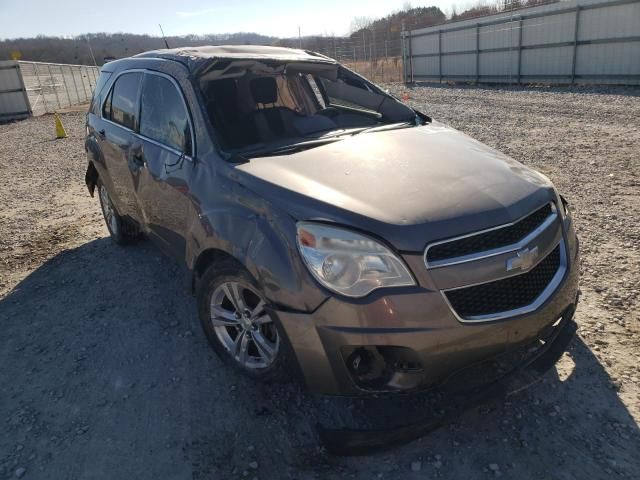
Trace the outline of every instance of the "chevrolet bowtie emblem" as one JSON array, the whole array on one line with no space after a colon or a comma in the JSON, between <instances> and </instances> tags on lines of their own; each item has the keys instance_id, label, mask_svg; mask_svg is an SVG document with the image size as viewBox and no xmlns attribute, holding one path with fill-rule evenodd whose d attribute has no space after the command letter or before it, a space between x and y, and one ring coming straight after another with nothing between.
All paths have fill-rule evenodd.
<instances>
[{"instance_id":1,"label":"chevrolet bowtie emblem","mask_svg":"<svg viewBox=\"0 0 640 480\"><path fill-rule=\"evenodd\" d=\"M506 270L511 271L516 269L527 270L533 266L535 262L539 255L539 250L537 246L530 249L526 248L518 251L516 256L507 260L506 265Z\"/></svg>"}]
</instances>

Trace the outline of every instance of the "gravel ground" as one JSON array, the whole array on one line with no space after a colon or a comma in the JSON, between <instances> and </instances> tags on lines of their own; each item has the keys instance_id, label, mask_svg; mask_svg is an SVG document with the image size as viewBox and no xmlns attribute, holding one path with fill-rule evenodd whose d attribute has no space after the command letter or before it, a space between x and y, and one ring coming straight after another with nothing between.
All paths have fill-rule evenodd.
<instances>
[{"instance_id":1,"label":"gravel ground","mask_svg":"<svg viewBox=\"0 0 640 480\"><path fill-rule=\"evenodd\" d=\"M84 186L83 114L62 114L70 138L55 141L51 115L0 127L0 461L0 478L52 479L123 478L148 479L225 478L270 479L295 478L509 478L528 479L640 478L640 330L637 298L640 282L640 176L640 91L620 89L510 89L451 87L406 87L389 86L419 109L544 172L571 201L582 246L582 300L576 316L581 329L569 352L543 382L507 401L470 411L453 423L403 447L365 457L341 458L330 456L319 447L312 428L324 405L294 385L258 386L224 368L208 347L197 323L195 301L182 290L179 269L146 241L132 248L117 248L106 236L97 201L89 197Z\"/></svg>"}]
</instances>

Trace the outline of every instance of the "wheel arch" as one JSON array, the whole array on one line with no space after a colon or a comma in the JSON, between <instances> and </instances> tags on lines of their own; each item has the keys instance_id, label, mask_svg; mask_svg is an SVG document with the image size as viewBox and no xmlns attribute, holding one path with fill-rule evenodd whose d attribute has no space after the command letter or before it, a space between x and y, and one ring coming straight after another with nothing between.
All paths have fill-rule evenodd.
<instances>
[{"instance_id":1,"label":"wheel arch","mask_svg":"<svg viewBox=\"0 0 640 480\"><path fill-rule=\"evenodd\" d=\"M99 145L94 137L88 136L85 141L85 150L87 154L88 165L85 175L85 183L92 198L95 194L95 190L99 180L103 175L100 174L106 172L105 162Z\"/></svg>"},{"instance_id":2,"label":"wheel arch","mask_svg":"<svg viewBox=\"0 0 640 480\"><path fill-rule=\"evenodd\" d=\"M92 161L89 161L86 172L85 177L85 182L91 196L93 197L95 193L95 189L97 185L99 177L99 173Z\"/></svg>"},{"instance_id":3,"label":"wheel arch","mask_svg":"<svg viewBox=\"0 0 640 480\"><path fill-rule=\"evenodd\" d=\"M326 298L326 294L316 287L306 270L296 258L297 252L295 245L295 221L289 217L276 219L277 215L273 215L268 218L262 215L226 215L218 216L211 224L227 228L211 228L209 232L216 232L218 236L210 235L198 242L190 242L192 246L197 243L202 246L201 250L195 255L189 269L191 273L187 286L192 294L197 293L199 282L208 268L222 260L231 260L249 273L260 286L268 300L277 306L299 311L309 311L314 309Z\"/></svg>"},{"instance_id":4,"label":"wheel arch","mask_svg":"<svg viewBox=\"0 0 640 480\"><path fill-rule=\"evenodd\" d=\"M223 261L231 261L246 269L246 268L238 259L228 252L218 248L207 248L198 255L194 263L192 272L190 289L192 294L196 293L200 281L208 269L215 264L219 264Z\"/></svg>"}]
</instances>

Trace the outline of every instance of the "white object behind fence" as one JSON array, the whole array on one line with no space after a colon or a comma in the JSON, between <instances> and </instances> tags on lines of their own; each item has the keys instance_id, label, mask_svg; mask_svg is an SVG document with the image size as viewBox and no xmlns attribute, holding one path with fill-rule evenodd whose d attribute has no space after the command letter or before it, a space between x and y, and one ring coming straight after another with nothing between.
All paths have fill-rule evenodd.
<instances>
[{"instance_id":1,"label":"white object behind fence","mask_svg":"<svg viewBox=\"0 0 640 480\"><path fill-rule=\"evenodd\" d=\"M31 111L29 101L27 97L24 84L21 76L18 62L11 60L7 61L0 61L0 122L20 119L25 118L31 115Z\"/></svg>"},{"instance_id":2,"label":"white object behind fence","mask_svg":"<svg viewBox=\"0 0 640 480\"><path fill-rule=\"evenodd\" d=\"M632 85L640 84L640 0L570 0L553 4L519 10L406 32L404 49L405 69L405 81L460 81L522 83L608 83Z\"/></svg>"},{"instance_id":3,"label":"white object behind fence","mask_svg":"<svg viewBox=\"0 0 640 480\"><path fill-rule=\"evenodd\" d=\"M16 120L32 115L36 116L57 111L64 108L89 102L99 75L99 67L76 65L21 61L0 61L0 121Z\"/></svg>"},{"instance_id":4,"label":"white object behind fence","mask_svg":"<svg viewBox=\"0 0 640 480\"><path fill-rule=\"evenodd\" d=\"M20 68L29 99L33 115L39 115L53 112L62 108L89 102L99 75L99 68L89 66L20 61Z\"/></svg>"}]
</instances>

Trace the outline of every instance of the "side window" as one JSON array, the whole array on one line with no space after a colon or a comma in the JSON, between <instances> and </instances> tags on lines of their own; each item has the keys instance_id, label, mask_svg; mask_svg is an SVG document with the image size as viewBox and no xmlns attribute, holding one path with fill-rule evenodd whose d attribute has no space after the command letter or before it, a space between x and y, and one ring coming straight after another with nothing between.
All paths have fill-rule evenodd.
<instances>
[{"instance_id":1,"label":"side window","mask_svg":"<svg viewBox=\"0 0 640 480\"><path fill-rule=\"evenodd\" d=\"M90 107L90 111L94 114L98 114L99 112L102 96L101 94L104 87L108 80L111 76L112 72L102 70L98 78L96 85L94 89Z\"/></svg>"},{"instance_id":2,"label":"side window","mask_svg":"<svg viewBox=\"0 0 640 480\"><path fill-rule=\"evenodd\" d=\"M144 77L141 104L140 134L191 156L191 140L189 120L188 114L183 101L182 95L173 83L164 77L147 73Z\"/></svg>"},{"instance_id":3,"label":"side window","mask_svg":"<svg viewBox=\"0 0 640 480\"><path fill-rule=\"evenodd\" d=\"M117 78L108 97L103 110L103 117L109 119L130 129L135 130L137 119L137 97L142 74L137 72L126 73Z\"/></svg>"},{"instance_id":4,"label":"side window","mask_svg":"<svg viewBox=\"0 0 640 480\"><path fill-rule=\"evenodd\" d=\"M384 99L382 95L372 92L366 84L350 78L339 78L335 80L330 80L326 78L321 78L315 77L316 82L321 85L329 101L330 105L368 111L375 113Z\"/></svg>"},{"instance_id":5,"label":"side window","mask_svg":"<svg viewBox=\"0 0 640 480\"><path fill-rule=\"evenodd\" d=\"M111 119L111 102L113 94L113 89L111 89L108 93L103 108L102 117L105 119Z\"/></svg>"}]
</instances>

